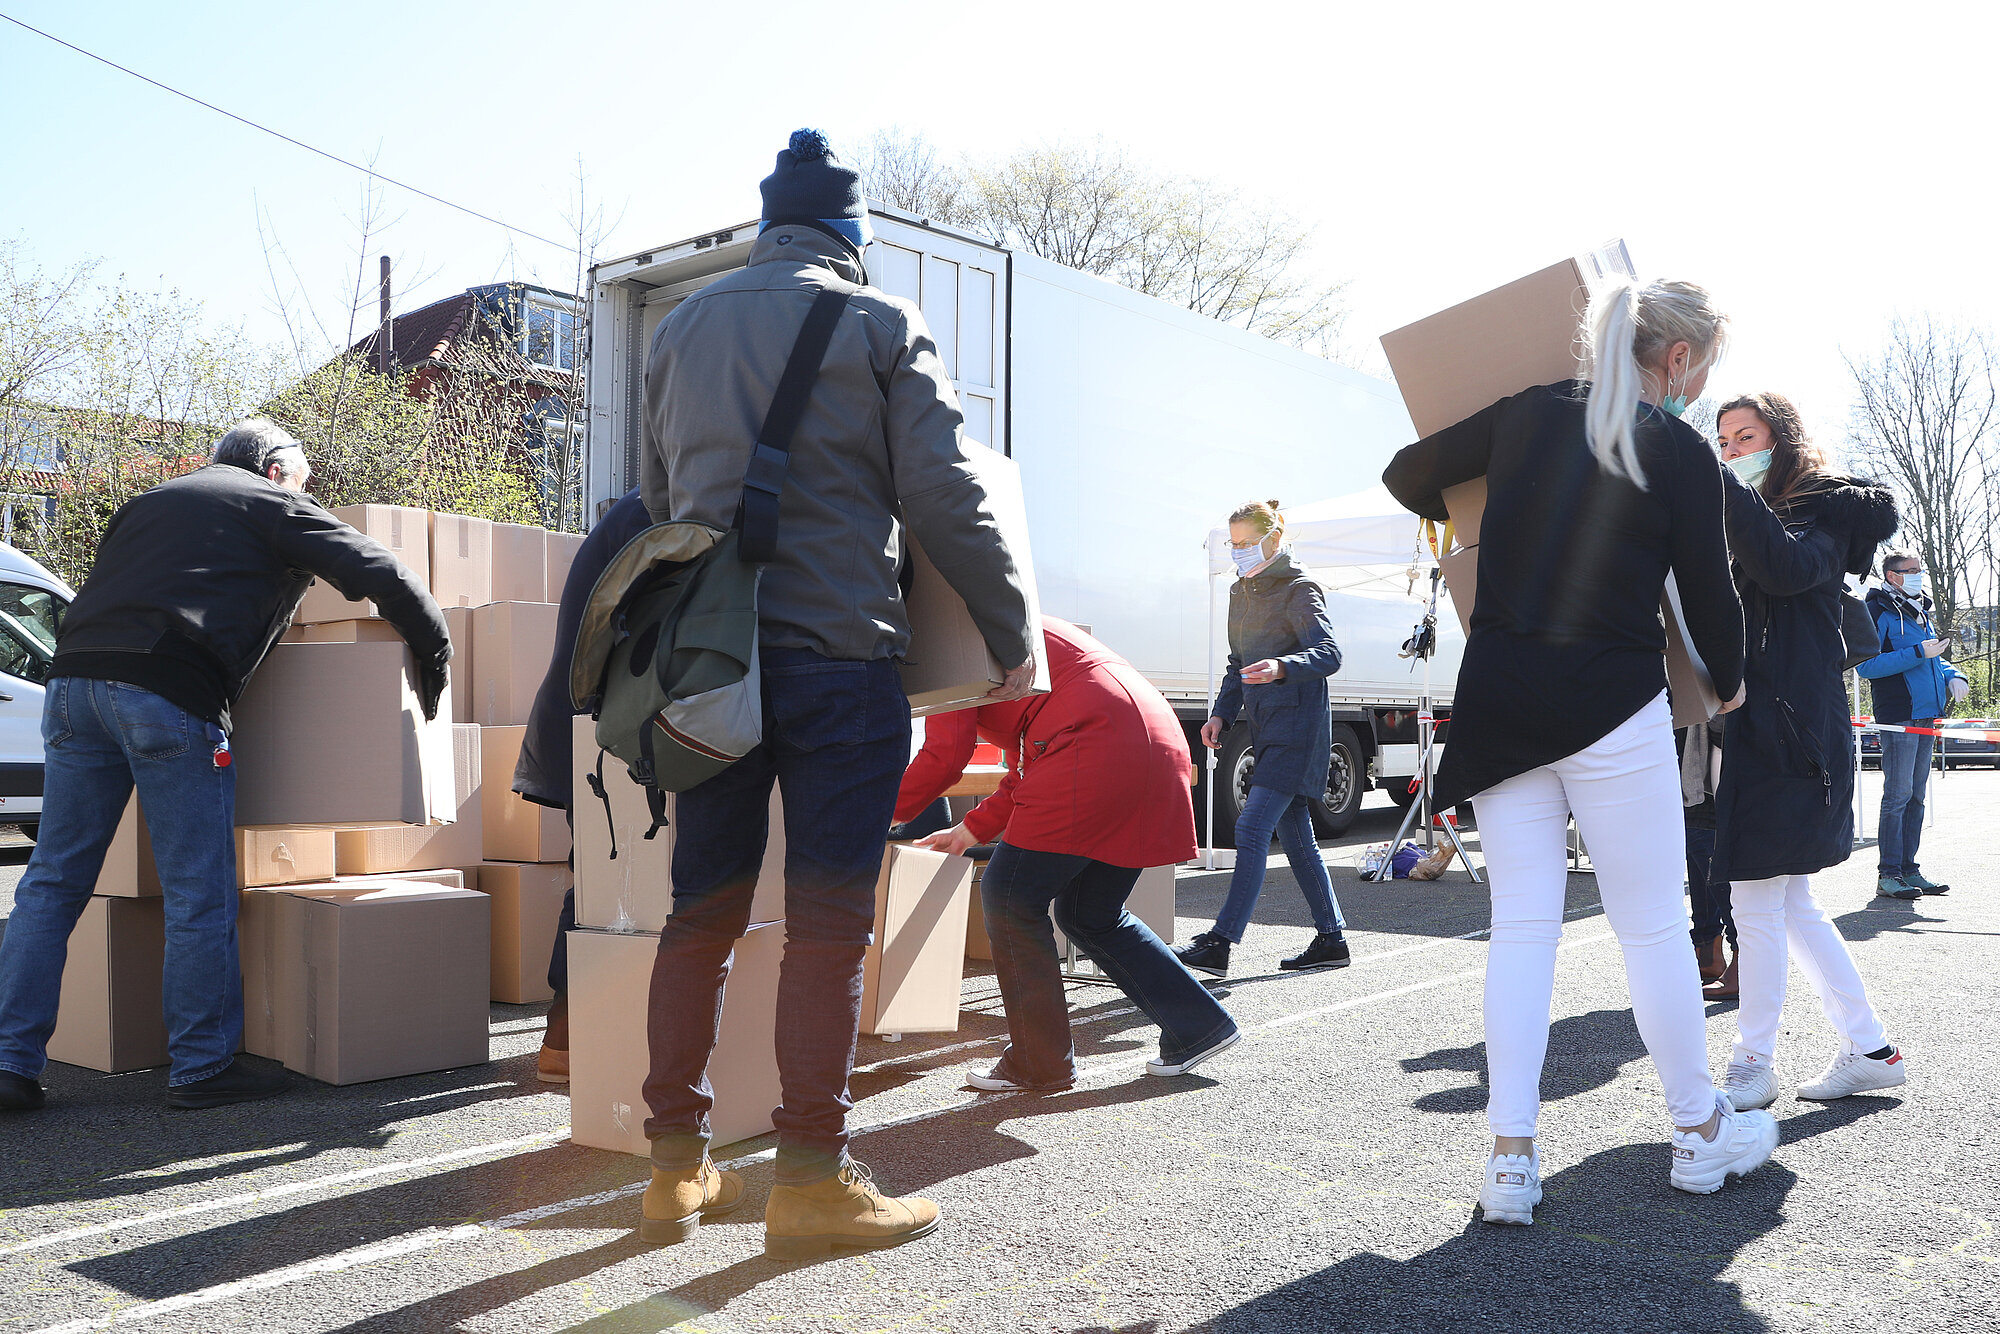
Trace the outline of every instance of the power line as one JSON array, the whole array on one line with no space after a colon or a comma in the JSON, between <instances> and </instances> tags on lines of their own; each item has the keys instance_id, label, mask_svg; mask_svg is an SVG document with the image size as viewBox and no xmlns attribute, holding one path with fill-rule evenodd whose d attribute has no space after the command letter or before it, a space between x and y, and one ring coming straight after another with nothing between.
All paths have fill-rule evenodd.
<instances>
[{"instance_id":1,"label":"power line","mask_svg":"<svg viewBox=\"0 0 2000 1334\"><path fill-rule=\"evenodd\" d=\"M565 251L575 251L574 245L549 239L393 178L217 106L39 29L7 14L0 13L0 18L54 43L185 100L336 163L419 196L522 236Z\"/></svg>"}]
</instances>

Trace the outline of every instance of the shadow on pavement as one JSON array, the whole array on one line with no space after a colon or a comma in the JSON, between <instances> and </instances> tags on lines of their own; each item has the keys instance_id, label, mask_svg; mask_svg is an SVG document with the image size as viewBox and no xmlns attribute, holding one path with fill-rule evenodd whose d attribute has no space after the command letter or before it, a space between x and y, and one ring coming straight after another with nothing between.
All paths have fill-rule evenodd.
<instances>
[{"instance_id":1,"label":"shadow on pavement","mask_svg":"<svg viewBox=\"0 0 2000 1334\"><path fill-rule=\"evenodd\" d=\"M1613 1082L1624 1065L1648 1056L1629 1009L1606 1009L1560 1018L1550 1026L1547 1055L1541 1081L1543 1103L1586 1093ZM1477 1077L1477 1083L1425 1093L1411 1103L1421 1111L1454 1114L1484 1111L1488 1097L1485 1043L1462 1047L1436 1050L1422 1057L1404 1058L1398 1063L1409 1073L1442 1070L1462 1071Z\"/></svg>"},{"instance_id":2,"label":"shadow on pavement","mask_svg":"<svg viewBox=\"0 0 2000 1334\"><path fill-rule=\"evenodd\" d=\"M1950 921L1946 918L1930 916L1923 911L1924 899L1906 901L1879 896L1869 899L1868 905L1834 918L1834 924L1844 938L1850 942L1871 940L1886 933Z\"/></svg>"}]
</instances>

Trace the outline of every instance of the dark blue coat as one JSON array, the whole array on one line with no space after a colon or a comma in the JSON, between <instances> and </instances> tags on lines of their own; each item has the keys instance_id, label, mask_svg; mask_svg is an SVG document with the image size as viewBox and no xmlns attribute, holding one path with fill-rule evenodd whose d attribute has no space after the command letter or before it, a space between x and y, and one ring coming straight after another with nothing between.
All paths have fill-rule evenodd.
<instances>
[{"instance_id":1,"label":"dark blue coat","mask_svg":"<svg viewBox=\"0 0 2000 1334\"><path fill-rule=\"evenodd\" d=\"M1286 552L1253 577L1239 579L1231 588L1228 618L1229 663L1212 714L1230 724L1242 715L1255 729L1255 765L1250 783L1315 799L1325 796L1331 757L1331 728L1326 678L1338 670L1341 660L1320 587L1297 569ZM1284 679L1265 685L1245 685L1240 674L1245 666L1267 658L1278 660L1286 668Z\"/></svg>"},{"instance_id":2,"label":"dark blue coat","mask_svg":"<svg viewBox=\"0 0 2000 1334\"><path fill-rule=\"evenodd\" d=\"M612 558L652 522L636 487L605 512L579 546L561 595L552 661L533 705L512 785L515 792L538 804L566 809L571 807L573 776L573 719L576 713L570 701L571 663L584 605Z\"/></svg>"}]
</instances>

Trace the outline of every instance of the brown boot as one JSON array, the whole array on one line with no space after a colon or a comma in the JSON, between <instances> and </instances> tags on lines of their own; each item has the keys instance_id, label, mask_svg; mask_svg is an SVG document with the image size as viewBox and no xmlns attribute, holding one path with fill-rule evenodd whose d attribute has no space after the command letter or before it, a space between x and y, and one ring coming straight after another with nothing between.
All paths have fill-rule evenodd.
<instances>
[{"instance_id":1,"label":"brown boot","mask_svg":"<svg viewBox=\"0 0 2000 1334\"><path fill-rule=\"evenodd\" d=\"M537 1078L542 1082L566 1086L570 1082L569 1063L569 1052L565 1049L558 1049L545 1044L539 1050L537 1066Z\"/></svg>"},{"instance_id":2,"label":"brown boot","mask_svg":"<svg viewBox=\"0 0 2000 1334\"><path fill-rule=\"evenodd\" d=\"M766 1209L766 1255L781 1258L798 1258L828 1254L833 1248L874 1249L890 1247L932 1233L939 1224L939 1207L932 1201L916 1197L887 1198L876 1188L866 1168L851 1160L834 1176L805 1185L773 1185Z\"/></svg>"},{"instance_id":3,"label":"brown boot","mask_svg":"<svg viewBox=\"0 0 2000 1334\"><path fill-rule=\"evenodd\" d=\"M1705 1002L1713 1002L1739 999L1738 972L1739 955L1732 954L1727 965L1719 979L1704 988L1702 994Z\"/></svg>"},{"instance_id":4,"label":"brown boot","mask_svg":"<svg viewBox=\"0 0 2000 1334\"><path fill-rule=\"evenodd\" d=\"M715 1168L706 1156L698 1167L672 1170L655 1167L642 1204L641 1240L665 1246L687 1240L703 1217L728 1213L741 1203L745 1190L740 1175Z\"/></svg>"},{"instance_id":5,"label":"brown boot","mask_svg":"<svg viewBox=\"0 0 2000 1334\"><path fill-rule=\"evenodd\" d=\"M1705 984L1717 981L1725 974L1726 967L1722 937L1718 936L1695 947L1701 980Z\"/></svg>"}]
</instances>

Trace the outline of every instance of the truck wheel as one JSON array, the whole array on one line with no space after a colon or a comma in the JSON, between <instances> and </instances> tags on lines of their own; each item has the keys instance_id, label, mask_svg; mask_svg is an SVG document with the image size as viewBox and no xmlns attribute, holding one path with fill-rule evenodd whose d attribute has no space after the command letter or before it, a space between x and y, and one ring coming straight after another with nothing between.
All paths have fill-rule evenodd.
<instances>
[{"instance_id":1,"label":"truck wheel","mask_svg":"<svg viewBox=\"0 0 2000 1334\"><path fill-rule=\"evenodd\" d=\"M1365 790L1365 764L1359 743L1352 728L1343 724L1333 724L1331 730L1331 760L1325 797L1308 803L1318 833L1329 837L1342 835L1354 824Z\"/></svg>"},{"instance_id":2,"label":"truck wheel","mask_svg":"<svg viewBox=\"0 0 2000 1334\"><path fill-rule=\"evenodd\" d=\"M1410 790L1410 776L1404 775L1382 780L1378 785L1383 790L1398 809L1406 810L1415 802L1417 794Z\"/></svg>"},{"instance_id":3,"label":"truck wheel","mask_svg":"<svg viewBox=\"0 0 2000 1334\"><path fill-rule=\"evenodd\" d=\"M1254 743L1255 731L1249 724L1240 722L1225 731L1220 750L1216 775L1218 782L1215 805L1217 845L1235 847L1234 833L1235 826L1247 802L1255 763Z\"/></svg>"}]
</instances>

